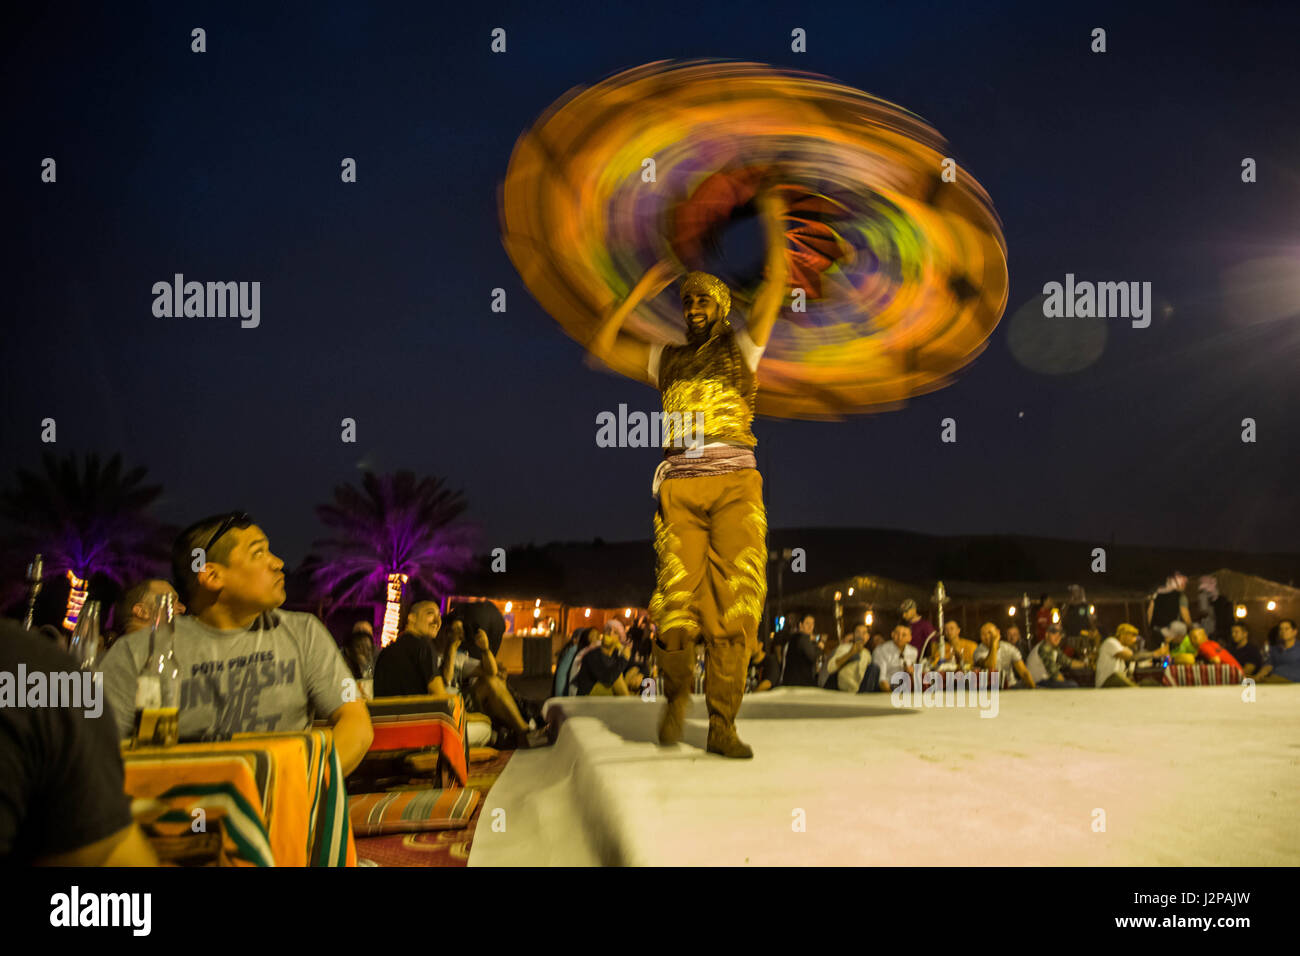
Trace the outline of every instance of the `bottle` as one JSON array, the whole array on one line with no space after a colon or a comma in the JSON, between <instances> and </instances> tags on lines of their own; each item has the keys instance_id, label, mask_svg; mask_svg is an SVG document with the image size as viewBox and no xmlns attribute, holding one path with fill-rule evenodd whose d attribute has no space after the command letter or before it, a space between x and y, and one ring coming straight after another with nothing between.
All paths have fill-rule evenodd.
<instances>
[{"instance_id":1,"label":"bottle","mask_svg":"<svg viewBox=\"0 0 1300 956\"><path fill-rule=\"evenodd\" d=\"M150 638L148 653L138 675L134 708L135 744L142 746L172 746L177 742L179 725L178 716L179 669L174 654L174 600L170 593L158 596Z\"/></svg>"},{"instance_id":2,"label":"bottle","mask_svg":"<svg viewBox=\"0 0 1300 956\"><path fill-rule=\"evenodd\" d=\"M69 647L69 653L76 659L81 670L94 670L102 648L102 639L99 627L99 619L100 601L87 600L82 607Z\"/></svg>"}]
</instances>

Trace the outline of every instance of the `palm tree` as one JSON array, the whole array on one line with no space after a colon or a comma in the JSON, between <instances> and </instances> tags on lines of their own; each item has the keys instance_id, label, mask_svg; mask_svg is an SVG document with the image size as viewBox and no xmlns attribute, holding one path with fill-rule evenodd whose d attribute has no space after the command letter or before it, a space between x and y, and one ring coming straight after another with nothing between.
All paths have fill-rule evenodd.
<instances>
[{"instance_id":1,"label":"palm tree","mask_svg":"<svg viewBox=\"0 0 1300 956\"><path fill-rule=\"evenodd\" d=\"M123 474L121 456L116 454L103 466L97 454L88 455L82 465L73 454L60 459L46 453L41 474L18 469L17 487L0 494L0 513L9 525L9 546L29 559L33 553L42 553L46 575L66 575L70 585L63 627L73 629L93 575L102 575L121 585L153 574L165 565L172 530L145 513L161 494L162 485L144 485L146 469L140 466Z\"/></svg>"},{"instance_id":2,"label":"palm tree","mask_svg":"<svg viewBox=\"0 0 1300 956\"><path fill-rule=\"evenodd\" d=\"M438 597L451 592L454 575L473 565L472 540L478 528L459 519L468 505L460 492L449 491L439 477L418 478L408 470L386 475L364 474L361 490L346 484L335 488L333 503L317 507L318 518L334 533L334 537L314 542L311 579L318 594L337 604L368 603L384 592L387 602L382 641L385 646L395 637L403 592L410 580Z\"/></svg>"}]
</instances>

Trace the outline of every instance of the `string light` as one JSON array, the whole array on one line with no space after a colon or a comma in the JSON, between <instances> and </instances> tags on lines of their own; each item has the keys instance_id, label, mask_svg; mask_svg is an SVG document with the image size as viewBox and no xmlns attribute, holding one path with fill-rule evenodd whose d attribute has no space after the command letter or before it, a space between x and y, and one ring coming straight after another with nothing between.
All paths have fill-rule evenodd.
<instances>
[{"instance_id":1,"label":"string light","mask_svg":"<svg viewBox=\"0 0 1300 956\"><path fill-rule=\"evenodd\" d=\"M1014 605L1008 607L1008 617L1014 617L1016 613L1016 609Z\"/></svg>"},{"instance_id":2,"label":"string light","mask_svg":"<svg viewBox=\"0 0 1300 956\"><path fill-rule=\"evenodd\" d=\"M591 615L591 608L587 608L584 613L584 617L589 618Z\"/></svg>"},{"instance_id":3,"label":"string light","mask_svg":"<svg viewBox=\"0 0 1300 956\"><path fill-rule=\"evenodd\" d=\"M505 613L510 613L512 609L513 603L512 601L507 601L505 607Z\"/></svg>"},{"instance_id":4,"label":"string light","mask_svg":"<svg viewBox=\"0 0 1300 956\"><path fill-rule=\"evenodd\" d=\"M847 592L849 597L853 596L855 588L851 587L850 587Z\"/></svg>"},{"instance_id":5,"label":"string light","mask_svg":"<svg viewBox=\"0 0 1300 956\"><path fill-rule=\"evenodd\" d=\"M1247 610L1245 605L1237 604L1235 610L1235 614L1238 619L1247 617Z\"/></svg>"},{"instance_id":6,"label":"string light","mask_svg":"<svg viewBox=\"0 0 1300 956\"><path fill-rule=\"evenodd\" d=\"M1267 603L1267 610L1271 612L1276 609L1276 601L1270 599Z\"/></svg>"}]
</instances>

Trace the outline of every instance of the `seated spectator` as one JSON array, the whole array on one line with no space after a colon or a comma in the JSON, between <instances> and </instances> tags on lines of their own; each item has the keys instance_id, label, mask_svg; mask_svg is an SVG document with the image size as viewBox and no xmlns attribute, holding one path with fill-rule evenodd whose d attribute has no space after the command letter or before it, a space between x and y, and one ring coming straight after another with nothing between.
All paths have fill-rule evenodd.
<instances>
[{"instance_id":1,"label":"seated spectator","mask_svg":"<svg viewBox=\"0 0 1300 956\"><path fill-rule=\"evenodd\" d=\"M131 800L125 793L119 735L112 705L105 707L102 692L96 706L69 706L78 701L61 701L65 706L14 706L0 694L0 864L8 866L155 866L158 859L131 815ZM14 675L21 665L28 674L79 674L78 663L39 634L30 633L14 622L0 620L0 674Z\"/></svg>"},{"instance_id":2,"label":"seated spectator","mask_svg":"<svg viewBox=\"0 0 1300 956\"><path fill-rule=\"evenodd\" d=\"M840 644L831 657L828 667L828 681L824 686L829 689L855 694L859 691L862 681L868 678L874 686L879 684L879 671L871 661L871 652L866 649L868 630L866 624L857 624L854 629L851 639Z\"/></svg>"},{"instance_id":3,"label":"seated spectator","mask_svg":"<svg viewBox=\"0 0 1300 956\"><path fill-rule=\"evenodd\" d=\"M930 622L919 615L915 600L907 599L900 604L900 613L904 623L908 624L912 634L911 643L917 650L919 654L928 638L935 633L935 628Z\"/></svg>"},{"instance_id":4,"label":"seated spectator","mask_svg":"<svg viewBox=\"0 0 1300 956\"><path fill-rule=\"evenodd\" d=\"M362 620L354 624L343 649L345 661L356 679L372 679L375 665L375 652L373 628L372 623Z\"/></svg>"},{"instance_id":5,"label":"seated spectator","mask_svg":"<svg viewBox=\"0 0 1300 956\"><path fill-rule=\"evenodd\" d=\"M578 696L629 696L640 690L641 672L631 661L631 647L620 640L618 633L611 628L603 636L598 650L587 656L576 682Z\"/></svg>"},{"instance_id":6,"label":"seated spectator","mask_svg":"<svg viewBox=\"0 0 1300 956\"><path fill-rule=\"evenodd\" d=\"M1266 662L1264 652L1250 641L1248 627L1241 623L1232 623L1230 630L1233 655L1240 663L1244 677L1251 677L1259 681L1267 679L1273 672L1272 666Z\"/></svg>"},{"instance_id":7,"label":"seated spectator","mask_svg":"<svg viewBox=\"0 0 1300 956\"><path fill-rule=\"evenodd\" d=\"M439 672L433 643L442 625L438 602L421 599L411 603L407 611L405 626L397 637L381 650L374 665L374 694L376 698L402 696L445 695L448 689Z\"/></svg>"},{"instance_id":8,"label":"seated spectator","mask_svg":"<svg viewBox=\"0 0 1300 956\"><path fill-rule=\"evenodd\" d=\"M606 622L603 630L591 629L588 636L586 646L579 649L575 657L569 673L568 684L568 696L577 696L577 678L581 671L582 664L589 655L598 651L601 645L605 634L614 633L621 639L623 630L621 623L614 618Z\"/></svg>"},{"instance_id":9,"label":"seated spectator","mask_svg":"<svg viewBox=\"0 0 1300 956\"><path fill-rule=\"evenodd\" d=\"M761 692L770 690L780 684L780 661L772 646L774 641L770 638L766 641L760 643L750 661L749 666L746 692Z\"/></svg>"},{"instance_id":10,"label":"seated spectator","mask_svg":"<svg viewBox=\"0 0 1300 956\"><path fill-rule=\"evenodd\" d=\"M1165 627L1160 628L1159 632L1168 648L1172 663L1179 665L1190 665L1195 663L1197 654L1196 647L1188 635L1188 628L1184 622L1175 620Z\"/></svg>"},{"instance_id":11,"label":"seated spectator","mask_svg":"<svg viewBox=\"0 0 1300 956\"><path fill-rule=\"evenodd\" d=\"M980 645L974 653L973 660L976 667L987 667L991 670L1008 675L1005 679L1008 688L1015 687L1021 682L1030 689L1035 689L1035 682L1024 662L1021 653L1012 642L1001 639L999 629L992 622L987 622L980 628Z\"/></svg>"},{"instance_id":12,"label":"seated spectator","mask_svg":"<svg viewBox=\"0 0 1300 956\"><path fill-rule=\"evenodd\" d=\"M573 661L579 651L587 645L588 634L595 629L588 627L582 627L575 630L568 641L558 653L552 688L552 696L557 697L566 696L567 692L569 675Z\"/></svg>"},{"instance_id":13,"label":"seated spectator","mask_svg":"<svg viewBox=\"0 0 1300 956\"><path fill-rule=\"evenodd\" d=\"M895 674L902 672L907 674L910 680L915 681L917 674L914 666L919 658L917 650L911 643L911 628L905 624L899 624L891 633L891 641L881 644L873 654L872 662L878 671L878 679L873 690L886 693L892 692L893 688L891 681ZM872 691L872 687L864 680L859 688L859 693ZM904 689L914 688L916 684L907 684Z\"/></svg>"},{"instance_id":14,"label":"seated spectator","mask_svg":"<svg viewBox=\"0 0 1300 956\"><path fill-rule=\"evenodd\" d=\"M962 670L968 670L973 664L977 646L976 642L961 637L960 626L957 621L950 619L944 623L944 646L942 660L939 656L939 641L936 637L930 641L928 656L932 667L937 667L941 663L950 661L955 662Z\"/></svg>"},{"instance_id":15,"label":"seated spectator","mask_svg":"<svg viewBox=\"0 0 1300 956\"><path fill-rule=\"evenodd\" d=\"M1023 656L1026 650L1019 626L1015 624L1011 624L1006 629L1005 633L1002 637L1001 642L1016 648L1017 651Z\"/></svg>"},{"instance_id":16,"label":"seated spectator","mask_svg":"<svg viewBox=\"0 0 1300 956\"><path fill-rule=\"evenodd\" d=\"M1083 662L1071 660L1061 651L1060 644L1063 637L1063 631L1060 624L1052 624L1047 627L1045 640L1038 643L1029 656L1028 670L1037 687L1062 688L1079 686L1076 681L1066 678L1064 670L1086 667Z\"/></svg>"},{"instance_id":17,"label":"seated spectator","mask_svg":"<svg viewBox=\"0 0 1300 956\"><path fill-rule=\"evenodd\" d=\"M1105 639L1099 646L1094 687L1134 687L1138 686L1127 676L1127 663L1131 661L1162 657L1168 654L1168 646L1163 644L1151 651L1136 651L1140 632L1135 626L1125 623L1117 627L1116 634Z\"/></svg>"},{"instance_id":18,"label":"seated spectator","mask_svg":"<svg viewBox=\"0 0 1300 956\"><path fill-rule=\"evenodd\" d=\"M1268 659L1273 669L1273 674L1287 681L1294 682L1300 681L1300 646L1296 640L1297 632L1294 620L1288 618L1280 621L1277 628L1277 641L1269 649Z\"/></svg>"},{"instance_id":19,"label":"seated spectator","mask_svg":"<svg viewBox=\"0 0 1300 956\"><path fill-rule=\"evenodd\" d=\"M204 518L182 531L172 548L173 581L191 614L175 618L174 654L180 668L179 727L182 740L226 739L239 732L306 730L315 718L328 718L344 774L356 769L374 737L367 708L331 635L313 614L278 610L286 599L283 562L271 552L267 535L243 512ZM151 631L140 629L119 639L102 659L105 687L121 738L132 734L137 677L148 655ZM198 572L191 569L196 557L203 562Z\"/></svg>"},{"instance_id":20,"label":"seated spectator","mask_svg":"<svg viewBox=\"0 0 1300 956\"><path fill-rule=\"evenodd\" d=\"M817 662L823 648L814 636L815 620L813 613L806 613L801 616L798 630L788 638L786 643L785 664L781 680L782 686L817 687Z\"/></svg>"},{"instance_id":21,"label":"seated spectator","mask_svg":"<svg viewBox=\"0 0 1300 956\"><path fill-rule=\"evenodd\" d=\"M1214 641L1209 639L1204 627L1196 626L1189 631L1188 639L1196 649L1197 656L1199 661L1213 664L1224 664L1239 668L1240 664L1233 655Z\"/></svg>"},{"instance_id":22,"label":"seated spectator","mask_svg":"<svg viewBox=\"0 0 1300 956\"><path fill-rule=\"evenodd\" d=\"M500 611L489 600L458 605L449 612L452 640L459 644L459 652L452 653L442 640L435 640L435 651L439 653L438 666L449 690L458 690L474 705L473 709L491 717L496 724L514 734L516 747L524 749L541 743L541 731L531 738L528 733L533 729L506 683L504 668L500 666L495 657L504 636L505 623ZM469 641L464 640L464 635L473 635Z\"/></svg>"},{"instance_id":23,"label":"seated spectator","mask_svg":"<svg viewBox=\"0 0 1300 956\"><path fill-rule=\"evenodd\" d=\"M158 605L158 596L171 595L176 603L175 610L178 615L183 615L186 610L171 582L161 579L146 579L127 588L115 606L114 615L114 627L119 635L126 635L142 629L152 628ZM105 646L105 650L112 646L110 640Z\"/></svg>"}]
</instances>

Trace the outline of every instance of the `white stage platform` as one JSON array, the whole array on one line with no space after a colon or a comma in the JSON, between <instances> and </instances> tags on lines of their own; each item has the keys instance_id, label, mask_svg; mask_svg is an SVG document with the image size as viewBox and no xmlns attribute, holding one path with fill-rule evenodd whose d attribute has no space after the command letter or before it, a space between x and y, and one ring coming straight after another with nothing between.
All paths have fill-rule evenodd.
<instances>
[{"instance_id":1,"label":"white stage platform","mask_svg":"<svg viewBox=\"0 0 1300 956\"><path fill-rule=\"evenodd\" d=\"M746 697L738 718L739 735L756 751L753 760L732 760L704 752L708 718L702 695L696 695L684 743L666 749L653 742L664 703L631 698L556 698L546 704L549 720L562 724L555 746L516 753L485 800L469 861L470 866L669 865L771 866L1004 865L1300 865L1300 822L1294 806L1300 779L1300 686L1263 685L1252 703L1243 702L1241 687L1010 691L999 695L997 717L981 717L978 707L895 709L888 695L845 695L822 690L787 688Z\"/></svg>"}]
</instances>

